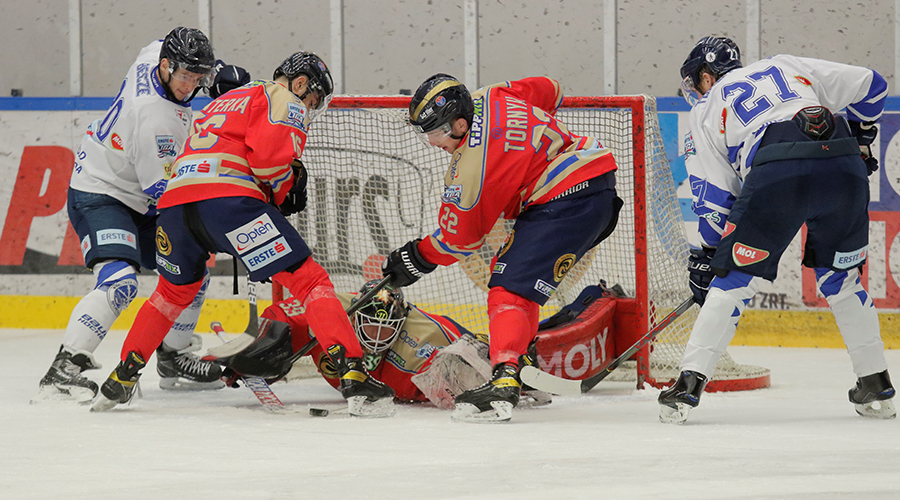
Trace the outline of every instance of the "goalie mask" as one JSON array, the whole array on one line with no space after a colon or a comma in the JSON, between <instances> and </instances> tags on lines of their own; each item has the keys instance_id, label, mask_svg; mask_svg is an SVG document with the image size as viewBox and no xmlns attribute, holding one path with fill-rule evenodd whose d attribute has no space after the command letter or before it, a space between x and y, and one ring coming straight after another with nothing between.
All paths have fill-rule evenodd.
<instances>
[{"instance_id":1,"label":"goalie mask","mask_svg":"<svg viewBox=\"0 0 900 500\"><path fill-rule=\"evenodd\" d=\"M201 87L206 88L211 86L216 75L215 66L216 61L209 40L203 32L195 28L177 27L168 34L163 41L159 56L160 60L166 59L169 63L168 70L171 78L192 78L180 73L176 76L176 71L180 68L187 72L202 75L197 83L197 88L191 96L183 102L190 101ZM166 83L162 82L167 92L171 92Z\"/></svg>"},{"instance_id":2,"label":"goalie mask","mask_svg":"<svg viewBox=\"0 0 900 500\"><path fill-rule=\"evenodd\" d=\"M680 73L683 79L681 85L684 98L692 107L702 98L699 88L702 72L706 71L710 73L717 79L734 69L741 68L740 51L735 42L725 37L707 36L698 41L681 67Z\"/></svg>"},{"instance_id":3,"label":"goalie mask","mask_svg":"<svg viewBox=\"0 0 900 500\"><path fill-rule=\"evenodd\" d=\"M474 111L474 105L471 95L464 85L453 77L446 74L435 74L420 85L412 99L409 108L409 122L413 127L419 139L428 146L432 144L429 140L429 135L437 139L447 136L457 139L463 138L452 135L452 122L459 117L464 118L471 128Z\"/></svg>"},{"instance_id":4,"label":"goalie mask","mask_svg":"<svg viewBox=\"0 0 900 500\"><path fill-rule=\"evenodd\" d=\"M288 57L274 72L273 79L283 76L288 78L290 89L295 78L302 75L307 77L307 84L305 94L297 96L300 100L305 99L310 92L316 92L318 99L315 108L309 110L311 119L315 119L325 112L333 97L334 85L330 72L324 62L316 54L309 52L297 52Z\"/></svg>"},{"instance_id":5,"label":"goalie mask","mask_svg":"<svg viewBox=\"0 0 900 500\"><path fill-rule=\"evenodd\" d=\"M379 354L385 351L391 346L398 336L409 312L401 290L385 287L374 296L369 303L363 306L355 312L353 318L354 328L359 341L364 350L369 354ZM361 296L376 285L380 281L374 280L365 284L358 293L357 297ZM356 302L357 298L353 298L352 303Z\"/></svg>"}]
</instances>

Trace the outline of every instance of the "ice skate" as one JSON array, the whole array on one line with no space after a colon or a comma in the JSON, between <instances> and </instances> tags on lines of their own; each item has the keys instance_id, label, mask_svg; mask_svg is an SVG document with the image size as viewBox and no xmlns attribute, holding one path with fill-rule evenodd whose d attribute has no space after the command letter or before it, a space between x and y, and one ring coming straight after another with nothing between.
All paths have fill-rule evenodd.
<instances>
[{"instance_id":1,"label":"ice skate","mask_svg":"<svg viewBox=\"0 0 900 500\"><path fill-rule=\"evenodd\" d=\"M394 416L396 412L393 402L394 390L369 375L364 365L362 358L346 358L343 346L336 345L328 349L328 353L337 368L340 379L340 385L342 396L348 401L348 411L351 416L370 418L380 418Z\"/></svg>"},{"instance_id":2,"label":"ice skate","mask_svg":"<svg viewBox=\"0 0 900 500\"><path fill-rule=\"evenodd\" d=\"M451 417L452 421L475 423L496 423L510 421L512 414L512 409L518 404L522 387L518 374L518 368L515 364L507 363L502 363L494 367L491 380L476 388L464 392L455 398L455 409Z\"/></svg>"},{"instance_id":3,"label":"ice skate","mask_svg":"<svg viewBox=\"0 0 900 500\"><path fill-rule=\"evenodd\" d=\"M884 419L896 418L895 406L891 400L895 394L895 390L892 385L887 370L875 374L859 378L855 387L849 390L849 401L853 403L858 414L865 417Z\"/></svg>"},{"instance_id":4,"label":"ice skate","mask_svg":"<svg viewBox=\"0 0 900 500\"><path fill-rule=\"evenodd\" d=\"M100 393L92 404L91 411L96 412L106 411L120 404L128 403L132 398L137 387L139 393L138 381L141 375L139 372L146 364L144 360L134 352L130 352L125 360L120 363L100 388Z\"/></svg>"},{"instance_id":5,"label":"ice skate","mask_svg":"<svg viewBox=\"0 0 900 500\"><path fill-rule=\"evenodd\" d=\"M61 346L59 351L45 376L39 381L40 391L29 401L34 404L46 401L74 401L80 404L87 404L98 394L98 385L93 381L85 377L81 373L86 370L101 368L91 354L85 351L72 352Z\"/></svg>"},{"instance_id":6,"label":"ice skate","mask_svg":"<svg viewBox=\"0 0 900 500\"><path fill-rule=\"evenodd\" d=\"M214 390L223 388L226 383L221 380L222 368L218 364L204 360L193 354L192 351L199 350L202 341L198 335L194 334L191 345L184 349L175 351L162 344L157 350L157 371L160 377L159 387L163 390Z\"/></svg>"},{"instance_id":7,"label":"ice skate","mask_svg":"<svg viewBox=\"0 0 900 500\"><path fill-rule=\"evenodd\" d=\"M661 422L668 423L683 424L687 419L691 409L699 404L700 397L708 381L706 376L697 372L686 370L681 372L677 381L672 387L661 392L658 398L660 406L659 418Z\"/></svg>"}]
</instances>

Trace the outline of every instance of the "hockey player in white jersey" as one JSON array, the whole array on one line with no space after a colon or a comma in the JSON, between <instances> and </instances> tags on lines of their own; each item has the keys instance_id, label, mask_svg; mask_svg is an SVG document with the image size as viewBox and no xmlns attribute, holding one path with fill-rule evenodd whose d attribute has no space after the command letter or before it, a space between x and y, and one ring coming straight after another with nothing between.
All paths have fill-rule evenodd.
<instances>
[{"instance_id":1,"label":"hockey player in white jersey","mask_svg":"<svg viewBox=\"0 0 900 500\"><path fill-rule=\"evenodd\" d=\"M658 395L662 422L684 423L691 408L696 407L705 386L733 335L744 307L755 294L762 279L775 280L779 258L805 222L808 229L802 264L815 270L818 289L826 297L846 345L858 381L848 394L859 415L892 419L896 414L891 398L895 392L890 381L876 309L860 281L859 270L866 260L868 239L868 176L879 167L870 149L878 131L875 124L882 114L887 94L886 81L872 69L782 54L742 67L739 49L729 38L705 37L695 45L681 68L683 94L692 106L689 133L685 140L685 161L692 191L693 209L700 218L701 249L692 250L689 265L691 290L702 307L685 350L680 375L674 386ZM847 118L831 114L846 108Z\"/></svg>"},{"instance_id":2,"label":"hockey player in white jersey","mask_svg":"<svg viewBox=\"0 0 900 500\"><path fill-rule=\"evenodd\" d=\"M165 188L172 164L188 136L192 119L191 100L201 88L209 88L213 82L215 59L208 39L199 29L177 27L164 38L145 46L129 70L117 96L106 115L90 124L78 150L68 193L68 214L80 240L85 263L96 279L96 285L74 308L58 353L46 375L40 380L40 391L33 401L48 399L70 399L88 403L98 392L98 385L83 375L82 371L101 367L92 355L116 319L135 297L137 290L136 274L142 267L155 271L156 203ZM199 349L199 336L192 335L206 291L205 283L191 307L181 314L158 351L158 368L163 388L205 389L222 387L221 370L217 365L201 360L189 352Z\"/></svg>"}]
</instances>

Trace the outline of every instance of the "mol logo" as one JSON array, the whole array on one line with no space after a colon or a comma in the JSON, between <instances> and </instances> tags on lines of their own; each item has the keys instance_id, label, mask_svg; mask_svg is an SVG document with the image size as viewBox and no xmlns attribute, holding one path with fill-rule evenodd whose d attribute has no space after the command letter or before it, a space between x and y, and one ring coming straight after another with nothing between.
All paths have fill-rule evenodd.
<instances>
[{"instance_id":1,"label":"mol logo","mask_svg":"<svg viewBox=\"0 0 900 500\"><path fill-rule=\"evenodd\" d=\"M732 248L733 257L734 263L738 266L746 266L760 262L768 257L770 253L764 250L758 249L739 243L735 243Z\"/></svg>"}]
</instances>

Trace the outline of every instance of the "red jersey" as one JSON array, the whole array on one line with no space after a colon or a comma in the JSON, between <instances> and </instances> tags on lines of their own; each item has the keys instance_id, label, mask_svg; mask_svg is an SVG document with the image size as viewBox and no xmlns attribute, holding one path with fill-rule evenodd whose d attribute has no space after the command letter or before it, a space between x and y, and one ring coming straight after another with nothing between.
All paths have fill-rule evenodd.
<instances>
[{"instance_id":1,"label":"red jersey","mask_svg":"<svg viewBox=\"0 0 900 500\"><path fill-rule=\"evenodd\" d=\"M468 332L464 328L446 317L429 314L410 304L410 312L397 338L388 350L376 356L366 355L365 359L366 367L370 374L394 390L397 398L410 401L428 402L428 398L419 390L411 380L413 376L426 370L434 357L440 350L458 339L462 334ZM303 315L302 303L294 298L289 298L266 309L261 316L289 323L296 347L306 342L309 326ZM320 373L330 385L338 389L340 383L336 370L321 346L317 344L309 354ZM338 297L345 309L350 306L350 301L355 294L337 293Z\"/></svg>"},{"instance_id":2,"label":"red jersey","mask_svg":"<svg viewBox=\"0 0 900 500\"><path fill-rule=\"evenodd\" d=\"M280 205L293 184L292 160L299 159L305 146L310 119L304 103L281 83L269 81L257 81L227 93L211 102L200 111L194 122L193 130L173 168L173 174L157 207L162 208L213 198L243 196L256 198L268 203L270 197Z\"/></svg>"},{"instance_id":3,"label":"red jersey","mask_svg":"<svg viewBox=\"0 0 900 500\"><path fill-rule=\"evenodd\" d=\"M610 150L602 147L596 138L574 135L554 116L562 100L562 90L555 80L542 76L487 86L473 93L474 113L470 129L453 154L449 169L445 175L438 230L419 244L419 249L428 261L438 264L449 265L465 257L480 247L499 218L514 219L531 205L543 204L577 184L615 170L616 166Z\"/></svg>"}]
</instances>

